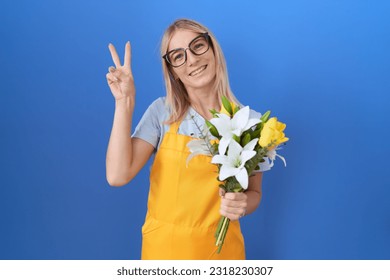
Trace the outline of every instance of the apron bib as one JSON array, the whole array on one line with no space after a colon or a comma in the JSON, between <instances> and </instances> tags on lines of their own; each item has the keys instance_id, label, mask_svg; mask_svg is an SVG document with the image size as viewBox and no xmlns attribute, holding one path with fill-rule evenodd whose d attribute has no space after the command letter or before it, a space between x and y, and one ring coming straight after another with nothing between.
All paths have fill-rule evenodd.
<instances>
[{"instance_id":1,"label":"apron bib","mask_svg":"<svg viewBox=\"0 0 390 280\"><path fill-rule=\"evenodd\" d=\"M210 163L211 157L200 155L196 156L186 165L186 160L190 152L186 145L193 137L178 134L179 122L171 125L169 130L164 136L160 147L155 156L150 175L150 188L148 200L148 209L142 231L142 254L141 259L152 259L156 260L169 259L205 260L210 259L245 259L245 250L243 238L238 221L231 222L221 253L217 255L217 248L214 235L220 216L219 210L220 206L220 198L218 192L220 182L217 180L218 172L217 166Z\"/></svg>"}]
</instances>

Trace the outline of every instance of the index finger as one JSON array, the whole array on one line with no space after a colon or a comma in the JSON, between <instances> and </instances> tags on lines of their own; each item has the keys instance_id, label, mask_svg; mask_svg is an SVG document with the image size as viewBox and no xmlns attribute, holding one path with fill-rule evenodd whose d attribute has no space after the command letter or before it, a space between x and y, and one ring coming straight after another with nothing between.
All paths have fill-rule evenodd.
<instances>
[{"instance_id":1,"label":"index finger","mask_svg":"<svg viewBox=\"0 0 390 280\"><path fill-rule=\"evenodd\" d=\"M121 65L119 57L113 44L110 43L108 47L109 47L110 52L114 63L117 69L118 68L121 66Z\"/></svg>"},{"instance_id":2,"label":"index finger","mask_svg":"<svg viewBox=\"0 0 390 280\"><path fill-rule=\"evenodd\" d=\"M131 70L131 46L129 40L126 44L125 48L124 65L125 66L129 67Z\"/></svg>"}]
</instances>

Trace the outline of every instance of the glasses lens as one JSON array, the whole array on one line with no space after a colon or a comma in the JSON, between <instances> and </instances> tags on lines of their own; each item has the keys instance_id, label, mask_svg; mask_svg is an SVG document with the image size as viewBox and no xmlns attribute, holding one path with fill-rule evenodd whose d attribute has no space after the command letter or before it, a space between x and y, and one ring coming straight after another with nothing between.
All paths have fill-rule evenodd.
<instances>
[{"instance_id":1,"label":"glasses lens","mask_svg":"<svg viewBox=\"0 0 390 280\"><path fill-rule=\"evenodd\" d=\"M177 49L179 50L175 50L169 53L168 56L169 63L174 66L179 66L183 64L184 64L185 60L185 50L183 49Z\"/></svg>"},{"instance_id":2,"label":"glasses lens","mask_svg":"<svg viewBox=\"0 0 390 280\"><path fill-rule=\"evenodd\" d=\"M209 48L208 40L207 40L206 36L201 36L192 41L192 42L189 47L194 54L199 55L204 54Z\"/></svg>"}]
</instances>

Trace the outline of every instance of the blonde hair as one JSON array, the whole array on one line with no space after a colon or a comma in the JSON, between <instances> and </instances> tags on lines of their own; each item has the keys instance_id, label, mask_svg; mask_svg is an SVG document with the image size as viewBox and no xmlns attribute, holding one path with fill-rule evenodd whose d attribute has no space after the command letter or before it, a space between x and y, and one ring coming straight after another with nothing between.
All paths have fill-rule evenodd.
<instances>
[{"instance_id":1,"label":"blonde hair","mask_svg":"<svg viewBox=\"0 0 390 280\"><path fill-rule=\"evenodd\" d=\"M210 39L210 45L215 57L216 75L213 89L217 92L218 100L221 100L221 96L226 96L230 101L238 104L238 102L231 90L229 83L227 69L225 59L221 48L214 36L207 28L194 20L184 19L178 19L167 28L163 36L161 44L161 56L165 55L168 50L169 43L177 30L187 30L199 33L203 33L208 32ZM175 79L172 68L166 61L163 61L162 66L166 89L166 102L170 110L170 116L167 122L169 124L179 121L184 117L190 106L190 100L186 89L183 83L179 79Z\"/></svg>"}]
</instances>

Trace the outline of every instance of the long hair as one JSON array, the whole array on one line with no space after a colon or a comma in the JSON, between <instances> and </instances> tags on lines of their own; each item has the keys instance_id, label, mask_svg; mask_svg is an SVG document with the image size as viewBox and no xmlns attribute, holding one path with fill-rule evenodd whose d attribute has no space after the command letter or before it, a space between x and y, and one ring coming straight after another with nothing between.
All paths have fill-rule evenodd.
<instances>
[{"instance_id":1,"label":"long hair","mask_svg":"<svg viewBox=\"0 0 390 280\"><path fill-rule=\"evenodd\" d=\"M177 30L189 30L199 34L208 32L210 39L210 45L215 57L216 72L215 81L212 89L217 92L218 100L223 96L227 97L230 101L238 104L238 102L231 90L229 83L227 69L225 59L221 48L211 31L196 21L187 19L178 19L167 28L163 36L161 44L161 57L167 52L170 41ZM187 112L190 105L190 100L186 89L183 83L179 79L175 79L172 67L164 60L162 63L163 72L166 89L166 102L171 111L170 112L170 116L167 123L170 124L181 120Z\"/></svg>"}]
</instances>

